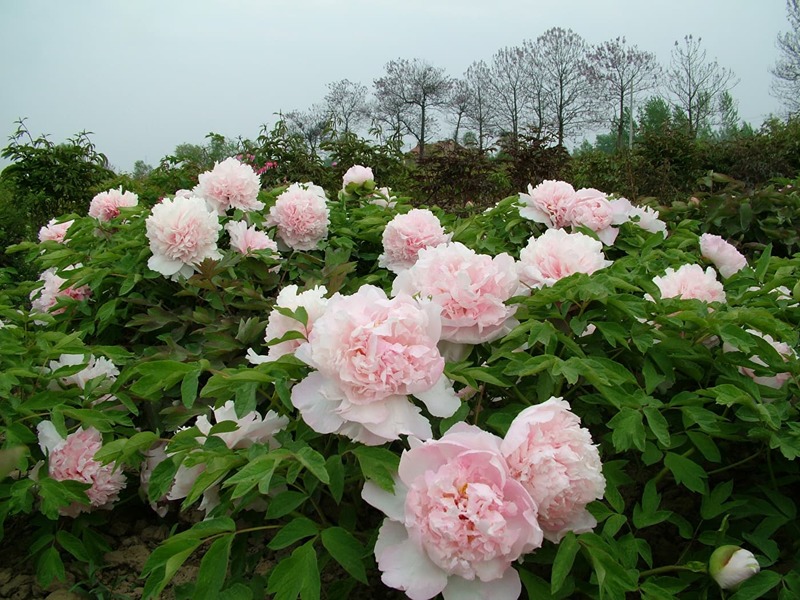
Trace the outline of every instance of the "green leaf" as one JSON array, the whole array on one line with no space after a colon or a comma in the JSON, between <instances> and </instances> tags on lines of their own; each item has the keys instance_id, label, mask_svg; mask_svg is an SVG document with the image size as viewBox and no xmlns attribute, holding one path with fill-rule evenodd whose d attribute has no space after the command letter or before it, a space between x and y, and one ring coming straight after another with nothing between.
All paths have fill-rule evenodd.
<instances>
[{"instance_id":1,"label":"green leaf","mask_svg":"<svg viewBox=\"0 0 800 600\"><path fill-rule=\"evenodd\" d=\"M144 566L142 576L147 578L142 595L143 600L159 597L163 590L181 566L200 544L202 540L198 539L182 538L177 540L172 538L153 551Z\"/></svg>"},{"instance_id":2,"label":"green leaf","mask_svg":"<svg viewBox=\"0 0 800 600\"><path fill-rule=\"evenodd\" d=\"M642 413L631 408L623 407L618 414L611 419L608 424L613 430L612 437L612 441L616 450L621 451L628 450L634 447L643 452L645 448L646 435L646 431L644 427Z\"/></svg>"},{"instance_id":3,"label":"green leaf","mask_svg":"<svg viewBox=\"0 0 800 600\"><path fill-rule=\"evenodd\" d=\"M176 473L179 467L179 462L174 459L169 457L157 465L153 471L150 478L148 492L148 498L151 502L155 502L162 498L167 493L171 487Z\"/></svg>"},{"instance_id":4,"label":"green leaf","mask_svg":"<svg viewBox=\"0 0 800 600\"><path fill-rule=\"evenodd\" d=\"M684 456L667 451L664 461L665 466L671 471L677 483L681 484L693 491L699 493L705 493L707 474L703 468L695 462Z\"/></svg>"},{"instance_id":5,"label":"green leaf","mask_svg":"<svg viewBox=\"0 0 800 600\"><path fill-rule=\"evenodd\" d=\"M181 393L181 398L183 405L187 408L191 408L197 398L198 387L201 371L199 368L188 372L184 376L180 386Z\"/></svg>"},{"instance_id":6,"label":"green leaf","mask_svg":"<svg viewBox=\"0 0 800 600\"><path fill-rule=\"evenodd\" d=\"M344 467L340 455L332 455L326 460L325 467L330 479L329 487L332 496L337 504L341 502L344 493L345 477Z\"/></svg>"},{"instance_id":7,"label":"green leaf","mask_svg":"<svg viewBox=\"0 0 800 600\"><path fill-rule=\"evenodd\" d=\"M729 600L755 600L762 597L767 592L777 586L781 581L781 575L773 571L766 570L758 573L741 584L736 593L729 597Z\"/></svg>"},{"instance_id":8,"label":"green leaf","mask_svg":"<svg viewBox=\"0 0 800 600\"><path fill-rule=\"evenodd\" d=\"M231 547L235 534L231 533L217 538L211 545L201 561L197 577L197 583L193 597L197 600L216 600L218 597L226 578Z\"/></svg>"},{"instance_id":9,"label":"green leaf","mask_svg":"<svg viewBox=\"0 0 800 600\"><path fill-rule=\"evenodd\" d=\"M394 491L394 476L396 475L399 464L399 457L392 452L384 448L369 446L361 446L356 448L352 451L357 458L364 477L373 481L380 487L390 493Z\"/></svg>"},{"instance_id":10,"label":"green leaf","mask_svg":"<svg viewBox=\"0 0 800 600\"><path fill-rule=\"evenodd\" d=\"M290 490L279 493L270 499L266 514L266 519L277 519L288 514L298 507L308 498L307 494L295 491Z\"/></svg>"},{"instance_id":11,"label":"green leaf","mask_svg":"<svg viewBox=\"0 0 800 600\"><path fill-rule=\"evenodd\" d=\"M569 532L560 542L556 556L553 562L550 591L554 594L562 587L573 566L574 560L580 547L577 539L574 533Z\"/></svg>"},{"instance_id":12,"label":"green leaf","mask_svg":"<svg viewBox=\"0 0 800 600\"><path fill-rule=\"evenodd\" d=\"M306 446L297 451L295 455L301 464L323 483L327 485L330 481L328 473L325 467L325 459L320 453L310 447Z\"/></svg>"},{"instance_id":13,"label":"green leaf","mask_svg":"<svg viewBox=\"0 0 800 600\"><path fill-rule=\"evenodd\" d=\"M56 547L50 546L39 556L36 566L36 578L38 583L43 587L48 587L54 579L65 582L66 578L64 564Z\"/></svg>"},{"instance_id":14,"label":"green leaf","mask_svg":"<svg viewBox=\"0 0 800 600\"><path fill-rule=\"evenodd\" d=\"M273 569L268 581L267 592L273 595L273 600L295 600L299 595L302 600L317 600L320 596L320 579L316 553L312 543L310 542L296 549L290 557L284 559Z\"/></svg>"},{"instance_id":15,"label":"green leaf","mask_svg":"<svg viewBox=\"0 0 800 600\"><path fill-rule=\"evenodd\" d=\"M60 546L66 550L79 561L87 563L91 560L90 559L83 542L78 538L66 530L59 530L56 535L56 539Z\"/></svg>"},{"instance_id":16,"label":"green leaf","mask_svg":"<svg viewBox=\"0 0 800 600\"><path fill-rule=\"evenodd\" d=\"M232 499L236 499L243 496L255 487L258 486L260 492L265 494L269 492L271 481L277 467L286 455L286 453L272 452L257 457L241 468L233 475L223 482L223 487L235 486L232 495Z\"/></svg>"},{"instance_id":17,"label":"green leaf","mask_svg":"<svg viewBox=\"0 0 800 600\"><path fill-rule=\"evenodd\" d=\"M344 529L340 527L332 527L322 531L321 537L323 545L334 559L354 578L362 583L367 584L368 582L363 561L363 557L366 553L363 547L354 536Z\"/></svg>"},{"instance_id":18,"label":"green leaf","mask_svg":"<svg viewBox=\"0 0 800 600\"><path fill-rule=\"evenodd\" d=\"M279 530L269 543L268 547L273 550L279 550L289 546L302 539L317 535L319 531L317 524L305 517L297 517Z\"/></svg>"},{"instance_id":19,"label":"green leaf","mask_svg":"<svg viewBox=\"0 0 800 600\"><path fill-rule=\"evenodd\" d=\"M671 440L668 428L668 424L665 418L657 408L650 406L645 406L643 411L651 431L652 431L658 441L663 447L668 448Z\"/></svg>"}]
</instances>

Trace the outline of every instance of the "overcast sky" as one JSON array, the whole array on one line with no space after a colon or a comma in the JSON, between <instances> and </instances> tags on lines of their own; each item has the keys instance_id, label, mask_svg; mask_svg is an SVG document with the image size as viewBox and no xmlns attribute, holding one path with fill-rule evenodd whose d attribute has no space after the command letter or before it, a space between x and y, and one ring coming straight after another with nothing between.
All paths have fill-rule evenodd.
<instances>
[{"instance_id":1,"label":"overcast sky","mask_svg":"<svg viewBox=\"0 0 800 600\"><path fill-rule=\"evenodd\" d=\"M116 169L130 170L138 158L154 165L181 142L204 143L204 135L211 131L234 137L256 138L262 123L274 123L277 110L305 109L324 98L327 83L345 78L371 86L372 80L382 75L384 63L396 58L421 58L457 77L475 60L488 60L499 48L535 38L551 27L570 28L594 45L619 36L652 53L666 66L674 42L689 33L701 37L710 58L733 70L741 82L733 91L742 118L758 127L768 114L780 112L780 104L769 95L770 69L777 57L776 35L787 28L785 0L181 0L0 0L0 147L4 147L18 117L25 117L32 134L48 133L56 143L82 130L94 132L92 139Z\"/></svg>"}]
</instances>

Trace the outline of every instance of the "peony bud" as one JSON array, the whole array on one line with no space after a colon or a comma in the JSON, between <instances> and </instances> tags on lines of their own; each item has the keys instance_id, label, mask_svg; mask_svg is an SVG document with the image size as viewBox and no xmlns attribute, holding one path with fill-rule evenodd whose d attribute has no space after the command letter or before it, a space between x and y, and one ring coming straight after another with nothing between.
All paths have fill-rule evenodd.
<instances>
[{"instance_id":1,"label":"peony bud","mask_svg":"<svg viewBox=\"0 0 800 600\"><path fill-rule=\"evenodd\" d=\"M735 589L744 581L760 571L760 566L752 552L733 545L727 545L717 548L712 554L709 561L709 573L722 589Z\"/></svg>"}]
</instances>

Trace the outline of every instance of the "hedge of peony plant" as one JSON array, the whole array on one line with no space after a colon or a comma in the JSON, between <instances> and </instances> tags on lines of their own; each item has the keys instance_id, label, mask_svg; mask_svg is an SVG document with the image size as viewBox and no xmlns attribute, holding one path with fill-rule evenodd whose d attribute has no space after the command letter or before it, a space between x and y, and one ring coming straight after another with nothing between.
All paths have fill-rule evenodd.
<instances>
[{"instance_id":1,"label":"hedge of peony plant","mask_svg":"<svg viewBox=\"0 0 800 600\"><path fill-rule=\"evenodd\" d=\"M24 524L35 531L30 550L42 585L64 576L65 557L98 568L107 549L102 528L130 503L150 505L155 519L178 525L144 565L144 598L157 598L190 555L202 555L192 598L374 597L384 585L413 599L461 598L714 598L799 597L797 496L800 447L797 399L798 258L746 257L720 236L700 235L697 221L665 224L654 211L592 189L576 190L566 182L546 181L471 217L458 219L433 208L412 208L409 199L377 186L370 168L352 167L334 196L310 182L262 191L253 168L231 157L200 176L196 186L147 207L121 188L96 195L87 214L58 216L40 232L40 242L13 247L41 269L41 279L7 286L0 294L1 513L8 533ZM274 561L267 574L253 573L252 552Z\"/></svg>"}]
</instances>

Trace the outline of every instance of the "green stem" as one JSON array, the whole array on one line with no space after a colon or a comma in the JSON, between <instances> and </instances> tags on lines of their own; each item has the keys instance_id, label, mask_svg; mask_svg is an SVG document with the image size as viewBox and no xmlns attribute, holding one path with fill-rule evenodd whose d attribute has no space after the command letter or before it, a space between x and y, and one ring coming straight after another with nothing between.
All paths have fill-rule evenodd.
<instances>
[{"instance_id":1,"label":"green stem","mask_svg":"<svg viewBox=\"0 0 800 600\"><path fill-rule=\"evenodd\" d=\"M708 476L724 472L730 469L735 468L752 460L762 455L762 449L756 453L750 456L736 462L714 470L708 472Z\"/></svg>"},{"instance_id":2,"label":"green stem","mask_svg":"<svg viewBox=\"0 0 800 600\"><path fill-rule=\"evenodd\" d=\"M694 568L683 565L667 565L640 572L639 574L640 580L645 577L666 573L677 571L697 571Z\"/></svg>"}]
</instances>

